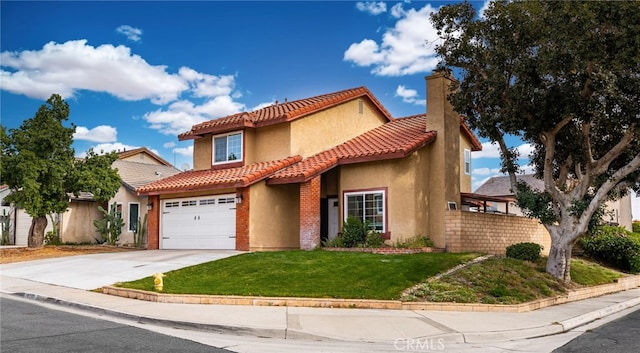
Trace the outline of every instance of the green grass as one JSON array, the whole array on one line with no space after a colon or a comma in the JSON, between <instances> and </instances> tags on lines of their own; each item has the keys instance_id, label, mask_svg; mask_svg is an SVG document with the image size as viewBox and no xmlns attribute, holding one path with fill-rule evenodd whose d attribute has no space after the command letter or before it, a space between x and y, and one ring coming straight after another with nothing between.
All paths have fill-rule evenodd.
<instances>
[{"instance_id":1,"label":"green grass","mask_svg":"<svg viewBox=\"0 0 640 353\"><path fill-rule=\"evenodd\" d=\"M611 283L616 279L622 277L623 274L617 271L613 270L583 259L574 258L571 262L571 277L573 282L585 286L590 286Z\"/></svg>"},{"instance_id":2,"label":"green grass","mask_svg":"<svg viewBox=\"0 0 640 353\"><path fill-rule=\"evenodd\" d=\"M455 272L436 281L423 283L407 293L403 299L417 301L450 302L500 304L517 304L548 297L560 295L566 292L567 287L545 272L546 258L542 258L535 263L514 259L497 257L475 264ZM571 274L574 284L588 286L608 283L612 283L614 279L623 276L620 273L581 259L573 259L571 265Z\"/></svg>"},{"instance_id":3,"label":"green grass","mask_svg":"<svg viewBox=\"0 0 640 353\"><path fill-rule=\"evenodd\" d=\"M432 276L475 258L477 254L424 253L405 255L381 255L366 253L334 252L323 251L281 251L249 253L165 273L163 293L192 294L299 297L362 299L398 299L402 291L423 281ZM147 277L136 281L117 284L121 287L153 291L153 277Z\"/></svg>"}]
</instances>

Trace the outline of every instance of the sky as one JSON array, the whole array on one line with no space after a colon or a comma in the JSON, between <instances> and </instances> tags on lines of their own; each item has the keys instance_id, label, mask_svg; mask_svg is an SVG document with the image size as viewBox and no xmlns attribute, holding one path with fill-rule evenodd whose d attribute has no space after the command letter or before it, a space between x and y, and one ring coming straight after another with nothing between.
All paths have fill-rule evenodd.
<instances>
[{"instance_id":1,"label":"sky","mask_svg":"<svg viewBox=\"0 0 640 353\"><path fill-rule=\"evenodd\" d=\"M433 49L438 37L429 20L430 14L450 1L400 1L378 2L334 1L237 1L233 2L213 1L178 2L166 1L70 1L2 1L0 6L0 121L5 128L18 128L24 120L33 117L38 108L54 93L60 94L70 105L69 123L76 124L73 147L80 158L91 147L97 152L147 147L180 169L191 169L194 141L178 141L177 135L190 129L192 125L242 111L250 111L285 99L294 100L365 85L395 118L425 113L425 78L439 62ZM482 139L484 151L472 153L473 190L490 177L499 174L499 156L497 147ZM520 149L522 170L531 172L527 157L532 148L516 139L510 139L511 145ZM487 5L484 1L470 1L479 11Z\"/></svg>"}]
</instances>

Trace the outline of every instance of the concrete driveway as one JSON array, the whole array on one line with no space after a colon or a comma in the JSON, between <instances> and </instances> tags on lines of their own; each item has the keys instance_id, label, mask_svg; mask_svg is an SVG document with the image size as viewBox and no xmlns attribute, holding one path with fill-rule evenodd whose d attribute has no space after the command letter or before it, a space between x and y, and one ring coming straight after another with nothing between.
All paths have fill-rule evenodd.
<instances>
[{"instance_id":1,"label":"concrete driveway","mask_svg":"<svg viewBox=\"0 0 640 353\"><path fill-rule=\"evenodd\" d=\"M80 289L90 290L120 282L135 280L151 275L157 272L165 272L236 255L244 252L229 250L144 250L123 252L83 255L5 264L0 265L0 275Z\"/></svg>"}]
</instances>

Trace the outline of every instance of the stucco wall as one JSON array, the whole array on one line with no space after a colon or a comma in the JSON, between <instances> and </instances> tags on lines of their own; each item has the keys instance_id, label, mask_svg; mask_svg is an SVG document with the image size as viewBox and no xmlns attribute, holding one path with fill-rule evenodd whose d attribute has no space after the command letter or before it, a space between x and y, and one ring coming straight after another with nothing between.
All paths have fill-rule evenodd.
<instances>
[{"instance_id":1,"label":"stucco wall","mask_svg":"<svg viewBox=\"0 0 640 353\"><path fill-rule=\"evenodd\" d=\"M306 157L331 148L378 126L382 125L387 120L367 98L353 100L291 122L291 154ZM358 111L361 99L363 104L362 114Z\"/></svg>"},{"instance_id":2,"label":"stucco wall","mask_svg":"<svg viewBox=\"0 0 640 353\"><path fill-rule=\"evenodd\" d=\"M103 215L98 209L98 203L94 202L84 202L77 201L70 202L66 212L62 216L60 223L61 233L61 240L64 242L83 243L85 242L94 243L102 237L96 230L93 224L93 220L102 219Z\"/></svg>"},{"instance_id":3,"label":"stucco wall","mask_svg":"<svg viewBox=\"0 0 640 353\"><path fill-rule=\"evenodd\" d=\"M207 135L201 138L194 139L193 170L206 170L211 168L212 164L212 135Z\"/></svg>"},{"instance_id":4,"label":"stucco wall","mask_svg":"<svg viewBox=\"0 0 640 353\"><path fill-rule=\"evenodd\" d=\"M257 131L252 129L245 130L245 163L249 164L255 162L275 160L286 158L292 156L290 145L290 128L289 124L285 123L261 128Z\"/></svg>"},{"instance_id":5,"label":"stucco wall","mask_svg":"<svg viewBox=\"0 0 640 353\"><path fill-rule=\"evenodd\" d=\"M416 152L401 160L393 160L342 166L340 173L340 229L344 220L344 193L352 191L367 189L381 189L386 188L386 195L387 229L391 237L389 241L393 243L399 240L419 235L428 236L428 223L427 200L429 189L427 174L428 170L427 152L424 148L420 151Z\"/></svg>"},{"instance_id":6,"label":"stucco wall","mask_svg":"<svg viewBox=\"0 0 640 353\"><path fill-rule=\"evenodd\" d=\"M264 181L253 185L250 189L250 217L249 244L251 250L265 250L296 249L300 248L299 233L299 184L293 184L266 186Z\"/></svg>"},{"instance_id":7,"label":"stucco wall","mask_svg":"<svg viewBox=\"0 0 640 353\"><path fill-rule=\"evenodd\" d=\"M509 215L501 215L473 212L458 211L445 211L445 233L447 250L453 252L478 252L492 254L504 254L507 246L522 242L534 242L543 246L543 254L548 255L551 240L547 231L537 220L524 217Z\"/></svg>"},{"instance_id":8,"label":"stucco wall","mask_svg":"<svg viewBox=\"0 0 640 353\"><path fill-rule=\"evenodd\" d=\"M129 225L130 203L139 203L139 217L142 219L147 210L147 197L143 196L139 197L130 191L123 187L120 188L110 203L122 203L122 217L125 223L122 230L118 243L121 244L133 244L134 242L133 232L129 230Z\"/></svg>"}]
</instances>

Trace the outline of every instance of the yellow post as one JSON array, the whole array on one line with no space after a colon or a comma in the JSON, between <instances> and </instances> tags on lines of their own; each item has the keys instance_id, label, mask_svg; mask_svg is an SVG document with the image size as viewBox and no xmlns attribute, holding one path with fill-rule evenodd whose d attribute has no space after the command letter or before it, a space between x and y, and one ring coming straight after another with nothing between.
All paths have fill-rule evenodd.
<instances>
[{"instance_id":1,"label":"yellow post","mask_svg":"<svg viewBox=\"0 0 640 353\"><path fill-rule=\"evenodd\" d=\"M163 277L166 276L162 273L155 273L154 275L153 273L154 283L154 289L157 291L162 291L163 289Z\"/></svg>"}]
</instances>

